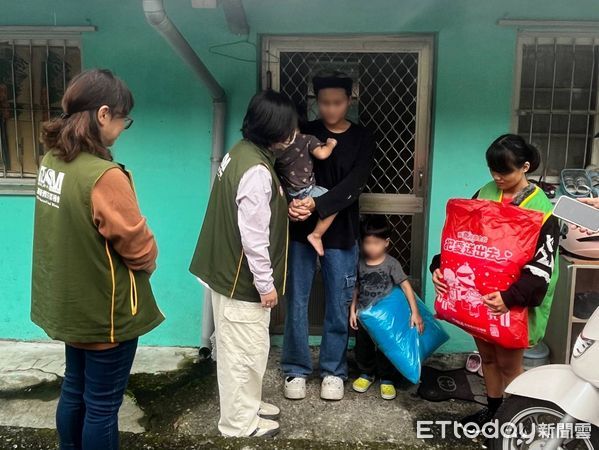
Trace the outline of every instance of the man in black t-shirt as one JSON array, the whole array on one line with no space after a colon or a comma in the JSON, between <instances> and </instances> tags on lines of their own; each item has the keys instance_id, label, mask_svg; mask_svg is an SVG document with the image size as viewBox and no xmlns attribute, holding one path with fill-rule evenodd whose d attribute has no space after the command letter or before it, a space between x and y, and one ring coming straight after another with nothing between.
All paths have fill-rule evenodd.
<instances>
[{"instance_id":1,"label":"man in black t-shirt","mask_svg":"<svg viewBox=\"0 0 599 450\"><path fill-rule=\"evenodd\" d=\"M348 334L348 314L356 279L358 252L357 242L359 234L359 197L369 178L373 163L375 143L371 134L366 128L348 121L346 117L351 100L352 80L343 74L333 73L314 78L314 91L317 97L321 119L307 124L301 131L316 136L322 143L334 138L338 143L328 159L314 161L314 170L317 184L327 189L327 193L317 198L291 201L289 212L292 223L290 227L289 271L282 367L285 377L285 394L288 399L303 399L306 394L306 378L312 373L312 361L308 341L309 337L308 306L318 256L306 238L314 229L317 219L337 214L332 225L323 237L325 253L320 262L325 291L326 309L324 321L319 365L322 379L321 398L328 400L342 400L344 390L343 383L348 377L346 357Z\"/></svg>"}]
</instances>

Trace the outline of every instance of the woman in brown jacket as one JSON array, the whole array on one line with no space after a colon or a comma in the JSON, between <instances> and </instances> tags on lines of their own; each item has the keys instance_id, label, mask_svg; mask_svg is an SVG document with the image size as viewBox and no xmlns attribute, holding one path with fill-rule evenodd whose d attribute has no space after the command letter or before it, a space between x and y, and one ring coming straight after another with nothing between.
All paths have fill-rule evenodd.
<instances>
[{"instance_id":1,"label":"woman in brown jacket","mask_svg":"<svg viewBox=\"0 0 599 450\"><path fill-rule=\"evenodd\" d=\"M123 82L107 70L91 70L80 74L71 81L62 100L63 115L43 124L42 139L48 151L41 162L36 191L32 284L32 320L52 338L65 342L66 369L56 416L61 450L114 450L119 448L118 415L136 351L138 337L159 325L164 318L154 299L148 278L156 266L157 249L155 239L139 210L130 175L123 166L114 162L110 148L132 121L128 116L133 106L133 96Z\"/></svg>"}]
</instances>

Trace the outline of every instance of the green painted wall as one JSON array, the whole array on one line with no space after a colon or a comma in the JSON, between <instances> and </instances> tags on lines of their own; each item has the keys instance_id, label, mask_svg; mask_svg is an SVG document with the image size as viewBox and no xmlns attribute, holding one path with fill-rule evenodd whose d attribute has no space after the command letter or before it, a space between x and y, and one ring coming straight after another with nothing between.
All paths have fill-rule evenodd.
<instances>
[{"instance_id":1,"label":"green painted wall","mask_svg":"<svg viewBox=\"0 0 599 450\"><path fill-rule=\"evenodd\" d=\"M96 25L99 31L83 36L84 67L104 66L114 70L127 81L136 96L135 125L115 145L116 156L133 170L141 206L156 234L160 246L159 268L153 279L155 290L168 321L143 339L144 344L171 345L197 345L200 331L202 290L186 270L199 229L208 194L211 111L211 102L205 89L144 20L140 0L25 0L13 1L1 0L0 25ZM575 0L568 2L553 0L402 0L249 0L245 4L254 42L258 34L295 34L366 33L371 34L436 33L432 170L428 260L438 250L446 200L451 197L471 195L488 177L483 155L493 138L509 129L515 54L516 30L495 25L499 18L564 19L599 20L599 10L595 0ZM43 333L28 321L32 207L32 199L0 196L0 304L4 312L0 317L0 338L43 339ZM235 141L247 101L257 87L257 64L220 57L207 51L210 46L238 40L227 31L221 10L193 10L188 0L166 0L168 12L226 90L231 104L227 129L228 145ZM472 349L472 340L464 333L450 326L452 338L443 350L451 351ZM256 49L245 44L227 50L244 59L256 59ZM433 303L429 279L426 300Z\"/></svg>"},{"instance_id":2,"label":"green painted wall","mask_svg":"<svg viewBox=\"0 0 599 450\"><path fill-rule=\"evenodd\" d=\"M153 284L160 306L168 318L161 327L144 337L144 343L162 345L198 345L200 332L202 288L187 270L195 244L206 204L209 186L211 133L211 101L205 89L162 39L146 22L141 9L141 1L44 1L27 0L16 2L2 2L0 24L11 25L78 25L90 23L98 27L98 31L83 36L83 61L85 67L108 67L127 81L135 96L134 126L122 135L114 148L117 159L127 165L133 172L142 211L146 215L159 243L159 268L153 277ZM4 312L0 315L0 338L43 339L44 333L29 321L29 284L33 205L32 198L0 196L0 303ZM180 2L182 7L169 9L175 21L180 22L201 54L205 55L208 45L231 39L219 10L209 16L191 8L189 2ZM206 55L208 63L231 95L231 111L242 111L248 98L255 89L254 72L250 65L229 65L224 61ZM234 138L240 119L238 114L233 114L227 134Z\"/></svg>"}]
</instances>

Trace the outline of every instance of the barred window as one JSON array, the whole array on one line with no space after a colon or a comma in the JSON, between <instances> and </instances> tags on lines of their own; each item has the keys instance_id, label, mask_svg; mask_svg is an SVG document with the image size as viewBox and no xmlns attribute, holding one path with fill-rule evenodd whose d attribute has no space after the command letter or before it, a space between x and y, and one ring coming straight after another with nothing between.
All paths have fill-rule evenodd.
<instances>
[{"instance_id":1,"label":"barred window","mask_svg":"<svg viewBox=\"0 0 599 450\"><path fill-rule=\"evenodd\" d=\"M519 35L518 46L518 71L516 85L514 127L518 133L542 151L543 163L537 173L551 178L559 175L563 168L584 168L589 165L599 163L599 144L592 139L599 129L598 98L599 60L599 36L551 36L546 33L537 35L526 33Z\"/></svg>"},{"instance_id":2,"label":"barred window","mask_svg":"<svg viewBox=\"0 0 599 450\"><path fill-rule=\"evenodd\" d=\"M79 39L37 39L7 38L0 35L0 187L15 189L19 194L19 188L33 185L43 151L39 138L42 123L52 117L61 113L61 100L67 85L71 78L81 71L81 55Z\"/></svg>"}]
</instances>

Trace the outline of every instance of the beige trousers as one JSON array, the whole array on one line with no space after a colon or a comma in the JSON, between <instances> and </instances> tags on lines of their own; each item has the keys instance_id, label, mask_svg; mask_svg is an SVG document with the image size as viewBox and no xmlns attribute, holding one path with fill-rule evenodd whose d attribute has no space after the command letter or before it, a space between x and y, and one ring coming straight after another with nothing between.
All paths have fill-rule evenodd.
<instances>
[{"instance_id":1,"label":"beige trousers","mask_svg":"<svg viewBox=\"0 0 599 450\"><path fill-rule=\"evenodd\" d=\"M212 291L212 300L216 339L217 373L220 403L220 419L218 425L219 431L226 436L248 436L256 430L259 418L258 413L262 396L262 382L266 368L270 345L269 331L270 317L270 310L263 308L260 303L246 302L232 299Z\"/></svg>"}]
</instances>

